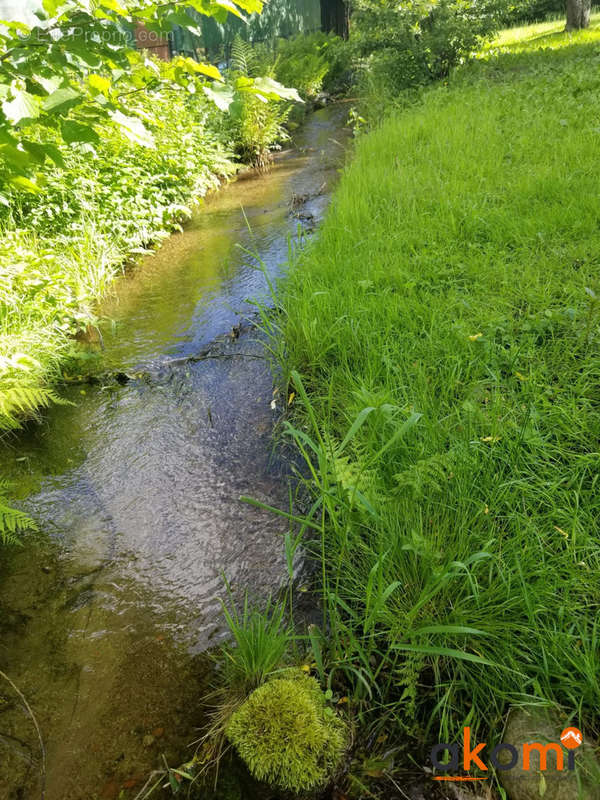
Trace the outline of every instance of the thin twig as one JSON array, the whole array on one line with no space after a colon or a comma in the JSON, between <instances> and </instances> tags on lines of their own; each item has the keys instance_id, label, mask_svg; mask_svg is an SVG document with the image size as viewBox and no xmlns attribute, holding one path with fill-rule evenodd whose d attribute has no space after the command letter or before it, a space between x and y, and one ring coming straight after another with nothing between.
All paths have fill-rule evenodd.
<instances>
[{"instance_id":1,"label":"thin twig","mask_svg":"<svg viewBox=\"0 0 600 800\"><path fill-rule=\"evenodd\" d=\"M44 800L45 796L46 776L46 753L40 728L34 713L23 694L11 679L0 669L0 676L6 680L17 694L25 707L32 720L37 733L40 745L41 757L41 800Z\"/></svg>"}]
</instances>

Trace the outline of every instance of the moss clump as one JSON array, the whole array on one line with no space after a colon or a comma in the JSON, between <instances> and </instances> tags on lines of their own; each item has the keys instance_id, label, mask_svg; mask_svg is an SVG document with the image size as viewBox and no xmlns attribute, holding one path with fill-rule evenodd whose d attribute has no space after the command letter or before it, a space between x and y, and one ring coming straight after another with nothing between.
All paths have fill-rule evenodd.
<instances>
[{"instance_id":1,"label":"moss clump","mask_svg":"<svg viewBox=\"0 0 600 800\"><path fill-rule=\"evenodd\" d=\"M257 688L232 716L227 727L226 735L248 767L254 777L276 788L300 793L313 790L326 784L332 777L341 760L347 745L348 736L345 723L326 705L325 698L316 680L300 673L296 676L275 679Z\"/></svg>"}]
</instances>

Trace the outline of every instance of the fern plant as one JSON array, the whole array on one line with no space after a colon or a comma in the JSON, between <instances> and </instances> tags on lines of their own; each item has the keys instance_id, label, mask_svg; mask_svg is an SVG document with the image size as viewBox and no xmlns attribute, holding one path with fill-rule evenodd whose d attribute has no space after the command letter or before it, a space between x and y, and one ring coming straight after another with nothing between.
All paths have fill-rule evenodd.
<instances>
[{"instance_id":1,"label":"fern plant","mask_svg":"<svg viewBox=\"0 0 600 800\"><path fill-rule=\"evenodd\" d=\"M55 392L47 388L23 385L14 385L0 390L0 430L14 430L19 428L23 420L36 416L39 409L48 408L52 403L59 404L66 403Z\"/></svg>"},{"instance_id":2,"label":"fern plant","mask_svg":"<svg viewBox=\"0 0 600 800\"><path fill-rule=\"evenodd\" d=\"M259 61L252 45L244 40L237 34L232 44L230 66L235 99L230 108L233 131L233 136L238 154L243 161L260 168L265 167L270 159L270 151L278 148L280 143L289 139L285 126L292 106L286 102L281 102L281 98L270 99L265 95L260 96L249 90L252 80L256 78L256 72ZM261 80L271 87L279 86L273 80L274 66L271 66Z\"/></svg>"},{"instance_id":3,"label":"fern plant","mask_svg":"<svg viewBox=\"0 0 600 800\"><path fill-rule=\"evenodd\" d=\"M246 41L237 33L232 43L230 63L232 70L246 77L255 77L253 69L256 64L256 56L252 45Z\"/></svg>"},{"instance_id":4,"label":"fern plant","mask_svg":"<svg viewBox=\"0 0 600 800\"><path fill-rule=\"evenodd\" d=\"M0 543L5 545L14 544L18 544L20 541L18 534L26 530L37 530L37 524L26 513L9 506L5 494L10 488L10 484L4 480L0 480Z\"/></svg>"}]
</instances>

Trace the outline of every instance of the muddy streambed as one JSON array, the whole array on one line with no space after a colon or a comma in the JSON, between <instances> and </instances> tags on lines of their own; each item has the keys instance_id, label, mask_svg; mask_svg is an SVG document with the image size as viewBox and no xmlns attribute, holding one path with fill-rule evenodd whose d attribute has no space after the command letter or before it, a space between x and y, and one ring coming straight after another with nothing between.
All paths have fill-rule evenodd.
<instances>
[{"instance_id":1,"label":"muddy streambed","mask_svg":"<svg viewBox=\"0 0 600 800\"><path fill-rule=\"evenodd\" d=\"M224 634L219 598L223 596L223 575L236 588L263 598L286 581L280 519L238 501L243 494L277 505L287 503L287 468L273 454L272 429L278 411L271 409L273 382L260 342L252 331L224 339L218 348L229 357L185 361L234 329L252 310L246 300L266 294L265 278L247 251L257 252L272 276L287 259L290 235L297 233L300 214L308 227L321 219L343 160L344 107L334 107L312 114L294 138L294 149L279 155L270 173L237 181L209 199L184 232L168 239L157 253L119 281L102 311L112 322L103 325L103 368L141 376L122 385L71 387L66 394L76 405L54 408L41 424L1 447L2 471L18 485L26 509L40 522L41 533L26 538L25 547L2 554L0 562L0 667L19 687L35 712L46 747L45 797L50 800L134 797L164 754L172 766L185 758L201 724L199 701L211 666L204 653ZM40 751L35 729L14 691L3 681L0 686L0 800L27 800L41 796Z\"/></svg>"}]
</instances>

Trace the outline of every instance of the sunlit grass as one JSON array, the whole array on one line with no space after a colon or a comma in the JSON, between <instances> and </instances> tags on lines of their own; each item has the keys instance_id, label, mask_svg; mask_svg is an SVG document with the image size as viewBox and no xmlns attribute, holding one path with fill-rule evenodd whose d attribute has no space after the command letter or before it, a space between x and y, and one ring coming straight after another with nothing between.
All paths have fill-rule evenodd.
<instances>
[{"instance_id":1,"label":"sunlit grass","mask_svg":"<svg viewBox=\"0 0 600 800\"><path fill-rule=\"evenodd\" d=\"M553 20L502 30L492 42L483 51L495 50L499 48L504 51L519 52L525 51L530 52L546 47L555 48L565 47L575 43L584 43L598 40L600 32L600 11L592 13L590 26L587 30L565 33L565 16Z\"/></svg>"}]
</instances>

